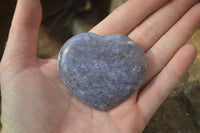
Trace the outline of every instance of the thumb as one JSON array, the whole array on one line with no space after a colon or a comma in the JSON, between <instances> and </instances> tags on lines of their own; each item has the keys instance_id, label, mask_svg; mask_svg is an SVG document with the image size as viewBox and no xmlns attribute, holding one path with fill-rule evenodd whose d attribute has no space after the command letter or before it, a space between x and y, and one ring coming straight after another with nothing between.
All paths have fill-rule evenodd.
<instances>
[{"instance_id":1,"label":"thumb","mask_svg":"<svg viewBox=\"0 0 200 133\"><path fill-rule=\"evenodd\" d=\"M42 11L41 7L40 0L18 0L17 3L16 9L14 15L11 26L9 36L6 47L3 57L3 61L23 55L25 57L32 56L36 56L37 42L39 30L39 28L41 21L42 15Z\"/></svg>"}]
</instances>

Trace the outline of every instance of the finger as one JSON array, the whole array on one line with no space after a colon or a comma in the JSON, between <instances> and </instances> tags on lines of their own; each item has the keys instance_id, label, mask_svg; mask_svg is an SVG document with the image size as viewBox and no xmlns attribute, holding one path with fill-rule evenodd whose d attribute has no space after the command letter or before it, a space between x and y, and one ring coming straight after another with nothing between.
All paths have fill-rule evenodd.
<instances>
[{"instance_id":1,"label":"finger","mask_svg":"<svg viewBox=\"0 0 200 133\"><path fill-rule=\"evenodd\" d=\"M149 17L132 31L129 35L129 37L133 39L136 43L140 45L141 48L145 51L148 49L159 40L159 39L176 21L180 19L180 18L190 7L196 3L197 3L197 0L173 0L168 3L163 7L161 8Z\"/></svg>"},{"instance_id":2,"label":"finger","mask_svg":"<svg viewBox=\"0 0 200 133\"><path fill-rule=\"evenodd\" d=\"M137 104L140 109L140 110L144 116L144 119L147 123L149 120L158 108L164 101L183 76L190 66L194 61L197 53L196 48L192 45L186 45L181 48L161 72L153 79L143 91L139 94Z\"/></svg>"},{"instance_id":3,"label":"finger","mask_svg":"<svg viewBox=\"0 0 200 133\"><path fill-rule=\"evenodd\" d=\"M189 39L199 26L200 24L200 3L198 3L189 10L167 33L154 45L151 49L146 52L147 68L146 75L144 80L144 84L146 83L160 71L167 63L173 56L179 48L189 40Z\"/></svg>"},{"instance_id":4,"label":"finger","mask_svg":"<svg viewBox=\"0 0 200 133\"><path fill-rule=\"evenodd\" d=\"M20 55L31 56L36 55L37 40L38 36L39 28L41 20L42 13L41 9L40 0L18 0L15 12L11 26L8 40L4 56L11 58L11 57L15 57Z\"/></svg>"},{"instance_id":5,"label":"finger","mask_svg":"<svg viewBox=\"0 0 200 133\"><path fill-rule=\"evenodd\" d=\"M90 32L93 32L101 35L120 34L127 34L137 25L146 17L167 2L169 0L129 0L121 6L114 11L106 18L100 23L91 30Z\"/></svg>"}]
</instances>

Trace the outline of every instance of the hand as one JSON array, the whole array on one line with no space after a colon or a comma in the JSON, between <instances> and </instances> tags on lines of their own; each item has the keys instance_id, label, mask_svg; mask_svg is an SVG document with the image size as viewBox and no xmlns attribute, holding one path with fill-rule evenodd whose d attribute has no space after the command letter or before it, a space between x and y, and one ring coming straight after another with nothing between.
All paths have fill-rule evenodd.
<instances>
[{"instance_id":1,"label":"hand","mask_svg":"<svg viewBox=\"0 0 200 133\"><path fill-rule=\"evenodd\" d=\"M94 28L90 31L102 35L107 35L115 33L125 34L137 42L146 54L147 64L148 65L145 79L141 88L128 99L119 105L105 112L99 112L88 107L71 95L60 80L57 69L57 59L52 59L42 60L36 58L36 53L38 34L42 12L39 0L18 0L17 6L13 20L6 48L1 64L1 80L2 102L2 133L102 133L138 133L142 131L154 113L170 93L193 62L196 56L196 49L191 45L184 45L200 24L200 3L196 0L130 0L118 8Z\"/></svg>"}]
</instances>

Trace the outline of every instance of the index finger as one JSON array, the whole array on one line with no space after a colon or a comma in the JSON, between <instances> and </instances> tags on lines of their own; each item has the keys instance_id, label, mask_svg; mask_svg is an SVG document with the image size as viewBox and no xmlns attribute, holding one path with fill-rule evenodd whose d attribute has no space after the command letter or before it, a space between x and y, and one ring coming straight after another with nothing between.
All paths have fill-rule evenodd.
<instances>
[{"instance_id":1,"label":"index finger","mask_svg":"<svg viewBox=\"0 0 200 133\"><path fill-rule=\"evenodd\" d=\"M149 15L156 10L169 1L170 0L128 0L128 1L115 10L107 17L90 31L104 36L106 35L115 34L122 34L126 35L127 34L143 20Z\"/></svg>"}]
</instances>

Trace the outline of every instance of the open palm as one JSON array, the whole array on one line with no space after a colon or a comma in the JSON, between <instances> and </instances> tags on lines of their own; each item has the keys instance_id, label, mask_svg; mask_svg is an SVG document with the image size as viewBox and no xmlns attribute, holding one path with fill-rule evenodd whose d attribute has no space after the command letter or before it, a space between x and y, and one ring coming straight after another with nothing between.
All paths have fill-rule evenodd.
<instances>
[{"instance_id":1,"label":"open palm","mask_svg":"<svg viewBox=\"0 0 200 133\"><path fill-rule=\"evenodd\" d=\"M38 34L41 18L41 6L39 0L18 0L16 11L13 20L7 44L1 64L1 80L2 102L2 133L102 133L126 133L141 132L144 128L154 113L169 94L193 62L196 55L196 49L191 45L184 45L200 24L200 5L197 0L174 0L170 1L166 0L130 0L117 9L90 31L100 35L119 34L123 34L128 36L137 42L144 51L146 55L147 63L147 70L145 78L141 88L128 99L119 105L107 111L102 112L91 109L76 98L65 88L59 77L57 69L57 59L53 59L41 60L36 58L36 47Z\"/></svg>"}]
</instances>

